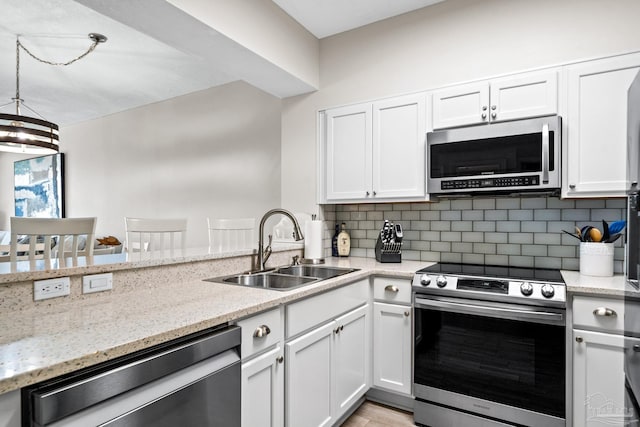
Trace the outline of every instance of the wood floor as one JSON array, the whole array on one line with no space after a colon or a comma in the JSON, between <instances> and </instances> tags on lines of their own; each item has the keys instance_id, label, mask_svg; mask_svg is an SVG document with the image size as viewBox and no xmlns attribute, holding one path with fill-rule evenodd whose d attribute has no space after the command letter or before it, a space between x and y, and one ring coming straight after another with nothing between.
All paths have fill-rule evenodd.
<instances>
[{"instance_id":1,"label":"wood floor","mask_svg":"<svg viewBox=\"0 0 640 427\"><path fill-rule=\"evenodd\" d=\"M342 427L397 427L414 426L413 415L406 412L369 401L365 401L342 425Z\"/></svg>"}]
</instances>

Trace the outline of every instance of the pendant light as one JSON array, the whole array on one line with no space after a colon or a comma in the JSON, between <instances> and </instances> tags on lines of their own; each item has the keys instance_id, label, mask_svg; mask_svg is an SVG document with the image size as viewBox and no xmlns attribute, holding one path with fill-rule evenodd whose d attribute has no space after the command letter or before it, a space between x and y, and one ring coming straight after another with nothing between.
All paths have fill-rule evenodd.
<instances>
[{"instance_id":1,"label":"pendant light","mask_svg":"<svg viewBox=\"0 0 640 427\"><path fill-rule=\"evenodd\" d=\"M21 44L19 36L16 40L16 94L10 103L0 106L0 108L15 105L15 114L8 114L0 113L0 151L17 153L41 155L55 153L59 151L58 125L48 121L26 105L20 96L20 49L22 49L32 57L40 62L57 66L68 66L92 52L98 44L107 41L106 36L96 33L90 33L89 38L93 43L85 53L69 61L62 63L47 61L37 57ZM27 116L22 114L23 107L40 118Z\"/></svg>"}]
</instances>

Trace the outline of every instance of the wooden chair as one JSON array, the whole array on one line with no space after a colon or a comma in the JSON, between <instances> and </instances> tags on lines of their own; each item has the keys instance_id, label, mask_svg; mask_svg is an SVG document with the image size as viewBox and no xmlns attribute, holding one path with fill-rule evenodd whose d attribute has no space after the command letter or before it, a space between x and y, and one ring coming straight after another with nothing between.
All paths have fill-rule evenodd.
<instances>
[{"instance_id":1,"label":"wooden chair","mask_svg":"<svg viewBox=\"0 0 640 427\"><path fill-rule=\"evenodd\" d=\"M255 218L227 219L217 219L207 218L209 235L209 253L229 252L252 248L255 244L254 240Z\"/></svg>"},{"instance_id":2,"label":"wooden chair","mask_svg":"<svg viewBox=\"0 0 640 427\"><path fill-rule=\"evenodd\" d=\"M10 221L11 227L11 240L9 250L10 261L14 266L18 260L28 260L34 269L36 260L43 259L46 267L51 265L51 260L57 258L59 262L59 267L66 267L66 258L70 257L74 266L78 266L78 256L86 256L88 265L93 263L93 244L95 233L96 217L84 218L64 218L60 219L11 217ZM79 249L80 236L87 236L83 250ZM18 243L19 238L23 238L24 236L28 237L29 243ZM67 249L65 245L68 237L72 244ZM53 249L55 241L57 248Z\"/></svg>"},{"instance_id":3,"label":"wooden chair","mask_svg":"<svg viewBox=\"0 0 640 427\"><path fill-rule=\"evenodd\" d=\"M157 254L164 255L168 249L170 256L174 256L176 249L180 250L182 255L185 253L186 245L187 218L171 219L161 219L125 217L125 231L126 235L125 249L129 253L133 253L138 252L142 258L142 253ZM176 238L179 237L179 246Z\"/></svg>"}]
</instances>

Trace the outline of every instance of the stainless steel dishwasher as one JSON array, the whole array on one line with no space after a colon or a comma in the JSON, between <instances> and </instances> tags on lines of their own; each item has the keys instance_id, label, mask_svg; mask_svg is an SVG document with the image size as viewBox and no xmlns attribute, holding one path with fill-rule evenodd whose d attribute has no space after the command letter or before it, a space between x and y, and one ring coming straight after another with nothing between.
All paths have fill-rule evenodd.
<instances>
[{"instance_id":1,"label":"stainless steel dishwasher","mask_svg":"<svg viewBox=\"0 0 640 427\"><path fill-rule=\"evenodd\" d=\"M113 427L164 426L190 427L195 426L240 426L241 379L240 348L240 327L227 325L181 338L170 342L22 389L22 426L72 427L105 426Z\"/></svg>"}]
</instances>

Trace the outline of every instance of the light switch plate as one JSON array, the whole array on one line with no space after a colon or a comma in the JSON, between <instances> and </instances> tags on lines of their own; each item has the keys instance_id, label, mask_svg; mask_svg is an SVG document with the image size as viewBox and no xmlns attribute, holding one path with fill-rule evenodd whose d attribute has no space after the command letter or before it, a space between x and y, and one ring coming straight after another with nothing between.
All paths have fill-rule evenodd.
<instances>
[{"instance_id":1,"label":"light switch plate","mask_svg":"<svg viewBox=\"0 0 640 427\"><path fill-rule=\"evenodd\" d=\"M58 278L36 281L34 281L34 300L36 301L58 297L70 295L70 277L62 277Z\"/></svg>"},{"instance_id":2,"label":"light switch plate","mask_svg":"<svg viewBox=\"0 0 640 427\"><path fill-rule=\"evenodd\" d=\"M82 280L83 284L83 294L105 291L113 289L113 277L112 273L103 273L105 274L100 274L84 276Z\"/></svg>"}]
</instances>

